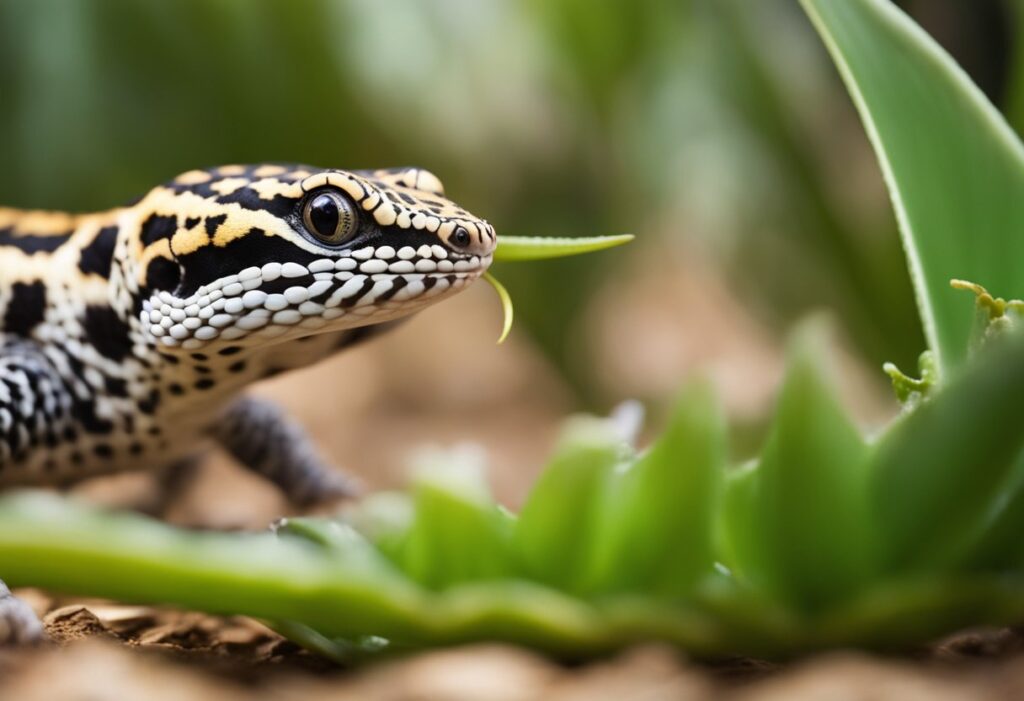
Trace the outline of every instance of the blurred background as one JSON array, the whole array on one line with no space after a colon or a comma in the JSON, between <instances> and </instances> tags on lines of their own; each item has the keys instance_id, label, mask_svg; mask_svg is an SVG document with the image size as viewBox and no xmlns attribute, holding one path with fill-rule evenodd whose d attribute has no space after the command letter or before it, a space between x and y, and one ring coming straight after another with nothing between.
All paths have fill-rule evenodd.
<instances>
[{"instance_id":1,"label":"blurred background","mask_svg":"<svg viewBox=\"0 0 1024 701\"><path fill-rule=\"evenodd\" d=\"M371 488L399 485L410 452L418 445L475 442L486 447L498 496L515 506L540 468L566 412L605 411L627 397L645 401L653 431L686 377L703 372L717 383L735 423L737 458L756 450L779 378L786 328L810 311L828 309L837 321L841 385L860 418L870 427L896 411L879 366L888 359L910 370L924 346L893 218L873 155L837 73L795 0L647 0L627 3L580 0L265 0L0 0L0 202L14 206L84 210L116 206L187 169L238 162L286 161L349 169L418 164L439 174L451 197L507 234L569 236L632 232L638 240L625 249L562 261L494 267L516 301L517 324L509 343L496 347L501 311L492 290L483 285L420 315L390 336L322 364L255 388L289 406L338 464L358 473ZM951 52L1017 127L1024 119L1023 0L915 0L899 3ZM283 509L274 491L216 458L175 517L226 526L259 524Z\"/></svg>"}]
</instances>

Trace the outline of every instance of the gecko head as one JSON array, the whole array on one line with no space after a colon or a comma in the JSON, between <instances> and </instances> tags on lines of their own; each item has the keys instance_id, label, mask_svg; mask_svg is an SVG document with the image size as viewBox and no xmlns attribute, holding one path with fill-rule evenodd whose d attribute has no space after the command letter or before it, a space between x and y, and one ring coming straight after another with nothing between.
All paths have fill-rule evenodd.
<instances>
[{"instance_id":1,"label":"gecko head","mask_svg":"<svg viewBox=\"0 0 1024 701\"><path fill-rule=\"evenodd\" d=\"M263 165L226 167L186 173L147 194L132 210L138 236L128 244L134 247L142 326L162 349L194 350L221 343L244 345L279 341L384 322L411 314L468 286L488 268L497 241L493 227L445 198L440 180L426 170L411 168L370 171L323 170L304 166Z\"/></svg>"}]
</instances>

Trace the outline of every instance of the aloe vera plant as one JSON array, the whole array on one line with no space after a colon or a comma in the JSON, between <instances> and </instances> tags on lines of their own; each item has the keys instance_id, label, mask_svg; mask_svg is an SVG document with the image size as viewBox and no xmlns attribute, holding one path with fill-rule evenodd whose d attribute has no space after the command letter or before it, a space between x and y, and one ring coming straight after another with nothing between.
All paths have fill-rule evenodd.
<instances>
[{"instance_id":1,"label":"aloe vera plant","mask_svg":"<svg viewBox=\"0 0 1024 701\"><path fill-rule=\"evenodd\" d=\"M802 0L848 84L879 156L899 220L929 346L920 381L890 369L907 409L878 435L867 437L854 425L828 382L827 329L815 319L795 332L770 434L758 459L742 466L728 464L727 425L713 392L699 380L687 386L658 441L638 452L610 420L581 417L570 422L552 459L518 516L495 504L471 455L434 455L427 460L408 492L373 495L339 520L297 519L270 534L202 534L180 531L138 516L107 513L34 493L0 499L0 566L7 581L140 602L159 602L259 617L313 649L337 657L479 640L506 640L569 656L587 656L644 640L666 640L699 654L787 655L835 645L896 646L918 642L968 624L1017 622L1024 616L1024 430L1019 419L1024 389L1024 332L1018 329L1021 304L1003 301L972 285L978 301L949 283L962 278L1009 297L1024 296L1024 156L1017 138L950 58L887 0ZM530 258L530 242L517 241L511 256Z\"/></svg>"}]
</instances>

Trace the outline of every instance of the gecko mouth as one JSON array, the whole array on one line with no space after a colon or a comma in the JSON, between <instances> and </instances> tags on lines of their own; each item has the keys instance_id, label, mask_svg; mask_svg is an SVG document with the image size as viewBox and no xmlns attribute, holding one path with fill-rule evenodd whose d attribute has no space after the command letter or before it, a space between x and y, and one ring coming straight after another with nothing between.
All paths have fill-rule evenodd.
<instances>
[{"instance_id":1,"label":"gecko mouth","mask_svg":"<svg viewBox=\"0 0 1024 701\"><path fill-rule=\"evenodd\" d=\"M469 285L489 267L492 256L462 255L437 244L416 247L370 246L301 264L296 262L268 263L260 267L253 266L199 287L193 294L183 298L162 290L144 302L140 320L163 347L194 350L217 340L235 340L247 337L274 338L296 330L312 333L337 327L353 327L401 316Z\"/></svg>"}]
</instances>

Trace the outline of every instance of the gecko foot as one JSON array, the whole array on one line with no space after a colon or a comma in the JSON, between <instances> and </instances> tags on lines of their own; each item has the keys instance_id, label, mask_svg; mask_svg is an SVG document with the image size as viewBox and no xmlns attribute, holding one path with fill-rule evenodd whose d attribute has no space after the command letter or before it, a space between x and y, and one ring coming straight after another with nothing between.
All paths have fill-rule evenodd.
<instances>
[{"instance_id":1,"label":"gecko foot","mask_svg":"<svg viewBox=\"0 0 1024 701\"><path fill-rule=\"evenodd\" d=\"M33 644L42 641L45 637L45 632L42 624L32 609L25 603L13 595L4 583L0 580L0 647Z\"/></svg>"}]
</instances>

